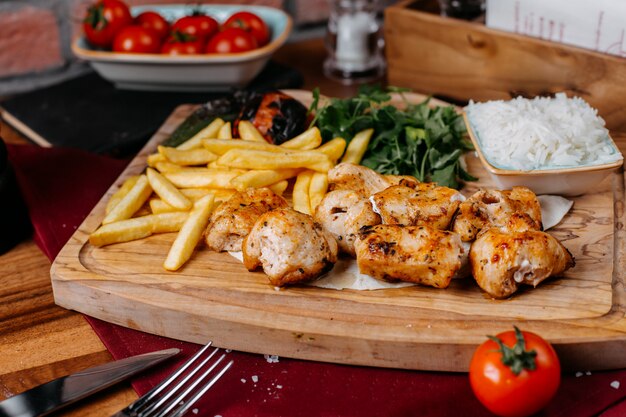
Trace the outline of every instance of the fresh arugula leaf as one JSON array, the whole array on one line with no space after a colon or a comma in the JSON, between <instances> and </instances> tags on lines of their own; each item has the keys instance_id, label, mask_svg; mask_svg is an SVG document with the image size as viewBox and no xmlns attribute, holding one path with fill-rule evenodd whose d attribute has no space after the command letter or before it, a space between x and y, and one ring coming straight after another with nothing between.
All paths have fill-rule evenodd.
<instances>
[{"instance_id":1,"label":"fresh arugula leaf","mask_svg":"<svg viewBox=\"0 0 626 417\"><path fill-rule=\"evenodd\" d=\"M421 181L433 181L446 186L459 187L459 180L472 181L477 180L462 168L459 159L463 152L474 149L465 136L466 132L464 122L452 106L432 108L428 106L429 99L420 104L408 104L403 111L387 103L391 98L390 93L402 93L410 90L391 86L383 89L379 86L373 86L362 86L356 96L348 99L332 99L326 106L319 108L319 90L314 90L314 100L309 111L315 113L314 123L320 130L323 140L327 141L335 137L342 137L349 141L355 134L364 129L374 128L375 132L370 142L362 164L383 174L400 175L413 175Z\"/></svg>"}]
</instances>

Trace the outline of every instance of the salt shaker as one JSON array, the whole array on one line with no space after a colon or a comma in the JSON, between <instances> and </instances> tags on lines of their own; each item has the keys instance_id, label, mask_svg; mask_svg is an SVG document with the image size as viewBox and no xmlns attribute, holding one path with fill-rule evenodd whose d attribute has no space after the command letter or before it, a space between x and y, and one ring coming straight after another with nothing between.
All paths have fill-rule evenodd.
<instances>
[{"instance_id":1,"label":"salt shaker","mask_svg":"<svg viewBox=\"0 0 626 417\"><path fill-rule=\"evenodd\" d=\"M382 50L384 43L381 33L381 26L377 20L378 0L330 0L331 11L327 29L326 45L329 55L324 64L324 74L330 78L338 80L346 84L371 81L382 76L385 69L385 61L383 57Z\"/></svg>"}]
</instances>

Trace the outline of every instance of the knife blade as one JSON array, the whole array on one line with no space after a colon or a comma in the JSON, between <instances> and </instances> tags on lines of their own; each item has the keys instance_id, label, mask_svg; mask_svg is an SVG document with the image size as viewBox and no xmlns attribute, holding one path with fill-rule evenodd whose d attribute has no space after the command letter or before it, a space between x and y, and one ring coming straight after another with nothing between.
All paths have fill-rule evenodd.
<instances>
[{"instance_id":1,"label":"knife blade","mask_svg":"<svg viewBox=\"0 0 626 417\"><path fill-rule=\"evenodd\" d=\"M108 387L163 361L168 358L179 353L179 349L173 348L130 357L94 367L66 376L62 377L38 386L0 402L0 417L33 417L42 416L50 413Z\"/></svg>"}]
</instances>

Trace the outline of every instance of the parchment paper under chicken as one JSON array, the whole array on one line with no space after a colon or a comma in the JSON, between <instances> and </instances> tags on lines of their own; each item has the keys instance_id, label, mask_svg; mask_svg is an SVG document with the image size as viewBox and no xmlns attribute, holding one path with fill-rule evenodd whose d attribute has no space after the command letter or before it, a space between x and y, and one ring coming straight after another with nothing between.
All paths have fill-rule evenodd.
<instances>
[{"instance_id":1,"label":"parchment paper under chicken","mask_svg":"<svg viewBox=\"0 0 626 417\"><path fill-rule=\"evenodd\" d=\"M244 266L251 272L261 266L273 286L281 286L308 280L318 277L331 269L337 260L338 247L337 243L330 233L324 230L320 224L314 221L312 217L289 208L282 208L265 213L258 220L243 243L243 258Z\"/></svg>"},{"instance_id":2,"label":"parchment paper under chicken","mask_svg":"<svg viewBox=\"0 0 626 417\"><path fill-rule=\"evenodd\" d=\"M331 190L351 190L363 197L366 198L391 186L400 184L411 187L416 185L420 182L412 176L382 175L371 169L361 165L357 165L349 163L341 163L332 168L328 173L329 186Z\"/></svg>"},{"instance_id":3,"label":"parchment paper under chicken","mask_svg":"<svg viewBox=\"0 0 626 417\"><path fill-rule=\"evenodd\" d=\"M371 202L354 191L350 190L337 190L327 193L316 209L314 216L315 220L320 223L325 230L331 233L337 241L340 251L355 257L354 243L361 227L376 225L381 223L381 219L379 215L373 211Z\"/></svg>"},{"instance_id":4,"label":"parchment paper under chicken","mask_svg":"<svg viewBox=\"0 0 626 417\"><path fill-rule=\"evenodd\" d=\"M251 188L241 192L237 192L227 201L218 206L212 214L205 233L205 240L209 248L216 251L241 251L243 239L250 231L259 217L263 214L273 209L287 207L288 203L285 199L267 188L255 189Z\"/></svg>"},{"instance_id":5,"label":"parchment paper under chicken","mask_svg":"<svg viewBox=\"0 0 626 417\"><path fill-rule=\"evenodd\" d=\"M393 224L409 226L418 225L427 225L443 230L448 229L452 218L464 197L456 190L446 187L441 187L434 183L418 183L411 187L400 185L392 186L371 196L371 200L375 211L380 215L383 224Z\"/></svg>"},{"instance_id":6,"label":"parchment paper under chicken","mask_svg":"<svg viewBox=\"0 0 626 417\"><path fill-rule=\"evenodd\" d=\"M439 288L447 288L452 278L461 266L461 259L462 243L460 237L454 233L440 230L427 226L378 225L370 227L364 227L360 232L355 244L356 257L360 272L376 278L391 281L407 281Z\"/></svg>"},{"instance_id":7,"label":"parchment paper under chicken","mask_svg":"<svg viewBox=\"0 0 626 417\"><path fill-rule=\"evenodd\" d=\"M473 276L480 287L494 298L505 298L517 291L520 285L524 284L536 286L549 277L559 275L576 264L574 259L569 251L555 238L547 233L533 229L533 221L530 216L524 213L518 213L510 217L507 224L499 228L494 227L482 231L472 245L470 251L470 262Z\"/></svg>"},{"instance_id":8,"label":"parchment paper under chicken","mask_svg":"<svg viewBox=\"0 0 626 417\"><path fill-rule=\"evenodd\" d=\"M525 187L514 187L510 190L480 190L460 204L458 212L454 220L452 231L459 233L463 241L473 241L480 230L487 227L504 225L514 213L526 213L534 223L534 230L541 230L541 207L535 194L529 189Z\"/></svg>"}]
</instances>

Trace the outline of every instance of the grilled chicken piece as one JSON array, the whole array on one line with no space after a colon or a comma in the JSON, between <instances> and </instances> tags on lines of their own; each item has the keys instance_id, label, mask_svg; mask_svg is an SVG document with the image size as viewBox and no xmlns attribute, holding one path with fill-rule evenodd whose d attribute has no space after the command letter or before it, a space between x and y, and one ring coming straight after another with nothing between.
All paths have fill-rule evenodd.
<instances>
[{"instance_id":1,"label":"grilled chicken piece","mask_svg":"<svg viewBox=\"0 0 626 417\"><path fill-rule=\"evenodd\" d=\"M251 272L261 266L273 286L281 286L312 279L318 277L331 269L337 260L338 246L332 235L324 230L319 223L315 222L312 217L289 208L270 211L260 217L244 241L243 246L243 256L244 266Z\"/></svg>"},{"instance_id":2,"label":"grilled chicken piece","mask_svg":"<svg viewBox=\"0 0 626 417\"><path fill-rule=\"evenodd\" d=\"M511 218L509 225L498 228L490 228L480 233L470 250L470 262L473 276L480 287L494 298L506 298L513 294L521 284L526 284L536 286L550 276L559 275L576 264L572 255L556 238L544 232L531 229L529 223L530 216L523 214L517 214Z\"/></svg>"},{"instance_id":3,"label":"grilled chicken piece","mask_svg":"<svg viewBox=\"0 0 626 417\"><path fill-rule=\"evenodd\" d=\"M414 177L406 176L382 175L371 169L363 166L349 163L341 163L332 168L328 173L328 178L331 190L351 190L366 198L391 186L400 184L408 186L416 186L419 182Z\"/></svg>"},{"instance_id":4,"label":"grilled chicken piece","mask_svg":"<svg viewBox=\"0 0 626 417\"><path fill-rule=\"evenodd\" d=\"M378 225L370 227L365 227L360 231L359 236L355 243L357 262L360 272L376 278L391 281L397 280L417 283L438 288L446 288L455 274L461 266L462 248L462 242L457 234L425 226Z\"/></svg>"},{"instance_id":5,"label":"grilled chicken piece","mask_svg":"<svg viewBox=\"0 0 626 417\"><path fill-rule=\"evenodd\" d=\"M314 216L315 220L321 224L326 231L330 232L337 241L340 251L355 257L354 242L361 227L381 224L381 217L373 211L371 202L367 199L362 197L354 191L348 190L336 190L330 192L325 196L316 209Z\"/></svg>"},{"instance_id":6,"label":"grilled chicken piece","mask_svg":"<svg viewBox=\"0 0 626 417\"><path fill-rule=\"evenodd\" d=\"M392 186L373 195L370 199L376 212L381 216L383 224L393 224L409 226L418 225L428 225L443 230L447 229L463 197L459 192L451 188L438 186L434 183L418 183L413 189L402 185Z\"/></svg>"},{"instance_id":7,"label":"grilled chicken piece","mask_svg":"<svg viewBox=\"0 0 626 417\"><path fill-rule=\"evenodd\" d=\"M452 230L460 234L463 241L473 241L480 230L487 227L505 225L510 217L515 213L526 213L534 224L534 230L541 230L541 211L539 202L535 194L529 189L525 187L513 187L512 190L503 191L495 190L480 190L474 194L461 204L453 225Z\"/></svg>"},{"instance_id":8,"label":"grilled chicken piece","mask_svg":"<svg viewBox=\"0 0 626 417\"><path fill-rule=\"evenodd\" d=\"M258 218L263 214L271 210L288 206L287 201L267 188L254 189L250 188L242 192L237 192L227 201L221 204L212 214L205 233L205 238L208 248L217 251L241 251L243 239L250 231Z\"/></svg>"}]
</instances>

